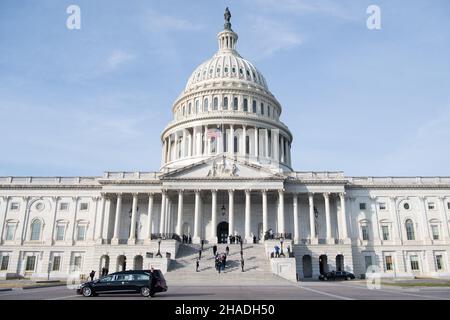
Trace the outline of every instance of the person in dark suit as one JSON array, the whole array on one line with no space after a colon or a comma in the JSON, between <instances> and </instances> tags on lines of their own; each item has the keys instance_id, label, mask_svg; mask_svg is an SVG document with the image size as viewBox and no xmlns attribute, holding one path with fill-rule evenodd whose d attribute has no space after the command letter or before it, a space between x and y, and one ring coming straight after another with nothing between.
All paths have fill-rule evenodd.
<instances>
[{"instance_id":1,"label":"person in dark suit","mask_svg":"<svg viewBox=\"0 0 450 320\"><path fill-rule=\"evenodd\" d=\"M217 250L217 245L214 245L213 248L213 255L216 256Z\"/></svg>"},{"instance_id":2,"label":"person in dark suit","mask_svg":"<svg viewBox=\"0 0 450 320\"><path fill-rule=\"evenodd\" d=\"M202 251L203 250L199 250L199 259L198 257L199 261L201 259Z\"/></svg>"},{"instance_id":3,"label":"person in dark suit","mask_svg":"<svg viewBox=\"0 0 450 320\"><path fill-rule=\"evenodd\" d=\"M89 275L92 282L94 279L94 277L96 272L93 270L89 273L91 274Z\"/></svg>"},{"instance_id":4,"label":"person in dark suit","mask_svg":"<svg viewBox=\"0 0 450 320\"><path fill-rule=\"evenodd\" d=\"M199 259L197 259L196 262L196 272L200 271L199 270Z\"/></svg>"},{"instance_id":5,"label":"person in dark suit","mask_svg":"<svg viewBox=\"0 0 450 320\"><path fill-rule=\"evenodd\" d=\"M244 271L244 260L242 256L241 258L241 269L243 273Z\"/></svg>"},{"instance_id":6,"label":"person in dark suit","mask_svg":"<svg viewBox=\"0 0 450 320\"><path fill-rule=\"evenodd\" d=\"M229 255L229 248L230 247L226 246L226 254Z\"/></svg>"},{"instance_id":7,"label":"person in dark suit","mask_svg":"<svg viewBox=\"0 0 450 320\"><path fill-rule=\"evenodd\" d=\"M148 296L153 297L155 295L156 281L156 275L153 267L151 267L150 272L150 277L149 281L151 282L149 283L150 289L150 295Z\"/></svg>"}]
</instances>

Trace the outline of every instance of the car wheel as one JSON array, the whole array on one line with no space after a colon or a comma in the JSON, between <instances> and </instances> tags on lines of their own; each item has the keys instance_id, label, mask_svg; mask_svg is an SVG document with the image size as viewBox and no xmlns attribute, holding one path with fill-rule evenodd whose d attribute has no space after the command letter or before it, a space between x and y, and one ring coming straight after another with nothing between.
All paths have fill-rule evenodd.
<instances>
[{"instance_id":1,"label":"car wheel","mask_svg":"<svg viewBox=\"0 0 450 320\"><path fill-rule=\"evenodd\" d=\"M141 295L145 297L151 296L150 295L150 289L147 287L142 287L140 291Z\"/></svg>"},{"instance_id":2,"label":"car wheel","mask_svg":"<svg viewBox=\"0 0 450 320\"><path fill-rule=\"evenodd\" d=\"M84 297L89 297L93 295L92 289L89 287L85 287L82 289L82 293Z\"/></svg>"},{"instance_id":3,"label":"car wheel","mask_svg":"<svg viewBox=\"0 0 450 320\"><path fill-rule=\"evenodd\" d=\"M327 281L329 279L326 277L324 277L324 280Z\"/></svg>"}]
</instances>

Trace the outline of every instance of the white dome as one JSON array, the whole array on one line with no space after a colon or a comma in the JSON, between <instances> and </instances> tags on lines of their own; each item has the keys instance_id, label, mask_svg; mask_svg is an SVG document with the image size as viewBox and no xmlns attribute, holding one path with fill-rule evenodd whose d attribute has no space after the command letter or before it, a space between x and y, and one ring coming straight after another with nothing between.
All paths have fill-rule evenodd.
<instances>
[{"instance_id":1,"label":"white dome","mask_svg":"<svg viewBox=\"0 0 450 320\"><path fill-rule=\"evenodd\" d=\"M212 58L203 63L197 67L188 80L185 90L188 91L192 89L203 82L210 80L237 80L251 83L262 87L268 91L268 88L265 80L262 74L258 71L254 65L247 60L243 58L236 53L229 52L225 53L219 52Z\"/></svg>"},{"instance_id":2,"label":"white dome","mask_svg":"<svg viewBox=\"0 0 450 320\"><path fill-rule=\"evenodd\" d=\"M195 70L190 77L185 88L185 91L189 91L196 88L205 82L213 80L214 81L229 80L243 82L261 87L266 91L269 91L264 77L251 62L241 57L235 48L238 37L236 33L229 28L222 31L218 35L219 50L212 58L204 62L199 66Z\"/></svg>"}]
</instances>

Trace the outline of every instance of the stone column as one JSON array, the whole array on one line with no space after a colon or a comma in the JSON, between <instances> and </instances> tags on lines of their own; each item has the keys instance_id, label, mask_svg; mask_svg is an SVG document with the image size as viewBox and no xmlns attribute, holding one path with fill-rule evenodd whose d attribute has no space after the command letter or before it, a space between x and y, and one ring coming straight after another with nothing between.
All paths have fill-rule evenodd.
<instances>
[{"instance_id":1,"label":"stone column","mask_svg":"<svg viewBox=\"0 0 450 320\"><path fill-rule=\"evenodd\" d=\"M117 196L116 212L115 219L114 232L112 240L111 239L111 244L118 244L119 242L120 221L121 216L122 198L122 194L119 193Z\"/></svg>"},{"instance_id":2,"label":"stone column","mask_svg":"<svg viewBox=\"0 0 450 320\"><path fill-rule=\"evenodd\" d=\"M272 159L276 161L277 163L279 160L279 130L277 129L271 129L272 143Z\"/></svg>"},{"instance_id":3,"label":"stone column","mask_svg":"<svg viewBox=\"0 0 450 320\"><path fill-rule=\"evenodd\" d=\"M309 210L310 230L310 236L311 244L317 244L317 236L315 230L315 226L314 207L314 195L311 193L308 194L309 204Z\"/></svg>"},{"instance_id":4,"label":"stone column","mask_svg":"<svg viewBox=\"0 0 450 320\"><path fill-rule=\"evenodd\" d=\"M135 236L136 230L136 223L137 209L138 199L138 195L137 193L133 193L132 208L131 224L130 228L130 232L128 242L128 244L135 244L136 242L136 234Z\"/></svg>"},{"instance_id":5,"label":"stone column","mask_svg":"<svg viewBox=\"0 0 450 320\"><path fill-rule=\"evenodd\" d=\"M264 155L267 159L269 156L269 142L268 133L268 129L264 129L264 137L265 149L265 153Z\"/></svg>"},{"instance_id":6,"label":"stone column","mask_svg":"<svg viewBox=\"0 0 450 320\"><path fill-rule=\"evenodd\" d=\"M217 223L217 190L212 190L212 202L211 207L212 205L211 222L211 237L210 242L213 243L217 243L218 239L217 238L217 227L216 229Z\"/></svg>"},{"instance_id":7,"label":"stone column","mask_svg":"<svg viewBox=\"0 0 450 320\"><path fill-rule=\"evenodd\" d=\"M325 208L326 226L326 243L329 244L333 244L333 240L331 234L331 221L330 214L329 195L331 194L327 193L323 193L324 200L325 204Z\"/></svg>"},{"instance_id":8,"label":"stone column","mask_svg":"<svg viewBox=\"0 0 450 320\"><path fill-rule=\"evenodd\" d=\"M259 141L258 127L255 126L254 133L254 155L257 159L259 156Z\"/></svg>"},{"instance_id":9,"label":"stone column","mask_svg":"<svg viewBox=\"0 0 450 320\"><path fill-rule=\"evenodd\" d=\"M96 238L96 229L98 229L98 225L99 217L98 218L99 212L98 203L100 199L101 198L97 196L92 198L95 204L94 215L94 222L91 239L91 242L94 243ZM53 236L52 237L53 239Z\"/></svg>"},{"instance_id":10,"label":"stone column","mask_svg":"<svg viewBox=\"0 0 450 320\"><path fill-rule=\"evenodd\" d=\"M95 239L97 244L101 244L103 243L103 239L102 237L103 233L104 217L105 213L106 197L105 193L102 193L100 209L100 217L99 226L96 233Z\"/></svg>"},{"instance_id":11,"label":"stone column","mask_svg":"<svg viewBox=\"0 0 450 320\"><path fill-rule=\"evenodd\" d=\"M4 208L2 214L1 213L0 217L2 220L1 224L0 225L2 229L0 231L0 244L3 244L4 240L4 233L6 226L6 221L8 209L10 201L10 197L8 196L2 196L2 203L4 206Z\"/></svg>"},{"instance_id":12,"label":"stone column","mask_svg":"<svg viewBox=\"0 0 450 320\"><path fill-rule=\"evenodd\" d=\"M161 205L160 220L159 233L162 234L164 233L165 218L166 204L167 191L166 190L162 190Z\"/></svg>"},{"instance_id":13,"label":"stone column","mask_svg":"<svg viewBox=\"0 0 450 320\"><path fill-rule=\"evenodd\" d=\"M432 244L432 240L430 232L429 224L427 214L427 209L425 201L425 197L419 196L421 197L418 197L420 201L421 207L423 211L423 216L422 214L423 219L422 220L423 228L421 228L423 231L423 237L425 244Z\"/></svg>"},{"instance_id":14,"label":"stone column","mask_svg":"<svg viewBox=\"0 0 450 320\"><path fill-rule=\"evenodd\" d=\"M285 162L284 151L284 138L281 134L280 137L280 162L283 163Z\"/></svg>"},{"instance_id":15,"label":"stone column","mask_svg":"<svg viewBox=\"0 0 450 320\"><path fill-rule=\"evenodd\" d=\"M371 208L373 212L374 216L371 220L373 221L373 227L375 228L374 233L374 241L377 245L381 244L381 240L382 238L380 232L381 234L379 223L378 214L377 201L377 197L373 196L370 197L371 201Z\"/></svg>"},{"instance_id":16,"label":"stone column","mask_svg":"<svg viewBox=\"0 0 450 320\"><path fill-rule=\"evenodd\" d=\"M20 241L22 245L23 244L27 237L26 236L28 227L29 217L30 216L29 211L28 204L29 206L30 197L28 196L24 196L26 197L22 197L22 204L21 209L23 205L23 207L22 224L22 229Z\"/></svg>"},{"instance_id":17,"label":"stone column","mask_svg":"<svg viewBox=\"0 0 450 320\"><path fill-rule=\"evenodd\" d=\"M444 235L443 235L442 239L448 242L448 241L450 237L450 232L449 228L447 211L446 204L446 197L440 196L442 197L439 197L441 208L441 217L443 224L443 231Z\"/></svg>"},{"instance_id":18,"label":"stone column","mask_svg":"<svg viewBox=\"0 0 450 320\"><path fill-rule=\"evenodd\" d=\"M154 202L154 195L155 194L151 193L149 195L148 207L147 222L147 241L145 242L149 243L151 241L152 227L153 206Z\"/></svg>"},{"instance_id":19,"label":"stone column","mask_svg":"<svg viewBox=\"0 0 450 320\"><path fill-rule=\"evenodd\" d=\"M171 134L169 134L168 139L168 152L167 161L165 162L169 162L173 160L172 157L172 149L171 138Z\"/></svg>"},{"instance_id":20,"label":"stone column","mask_svg":"<svg viewBox=\"0 0 450 320\"><path fill-rule=\"evenodd\" d=\"M161 161L161 165L162 167L165 163L166 161L167 147L167 143L165 139L163 143L162 157Z\"/></svg>"},{"instance_id":21,"label":"stone column","mask_svg":"<svg viewBox=\"0 0 450 320\"><path fill-rule=\"evenodd\" d=\"M295 192L293 195L293 212L294 232L294 238L293 240L295 244L298 244L300 241L299 226L298 207L298 196Z\"/></svg>"},{"instance_id":22,"label":"stone column","mask_svg":"<svg viewBox=\"0 0 450 320\"><path fill-rule=\"evenodd\" d=\"M230 155L233 155L234 153L234 126L232 125L230 125L229 143L228 147L228 151Z\"/></svg>"},{"instance_id":23,"label":"stone column","mask_svg":"<svg viewBox=\"0 0 450 320\"><path fill-rule=\"evenodd\" d=\"M279 202L278 221L278 233L283 234L284 237L285 231L284 206L284 190L278 190L279 198Z\"/></svg>"},{"instance_id":24,"label":"stone column","mask_svg":"<svg viewBox=\"0 0 450 320\"><path fill-rule=\"evenodd\" d=\"M263 223L263 227L264 237L268 229L268 220L267 201L267 190L263 190L262 193L262 203Z\"/></svg>"},{"instance_id":25,"label":"stone column","mask_svg":"<svg viewBox=\"0 0 450 320\"><path fill-rule=\"evenodd\" d=\"M346 213L345 199L345 195L344 193L340 193L339 195L341 204L340 220L342 233L341 232L342 239L343 237L344 242L346 242L348 238L347 228Z\"/></svg>"},{"instance_id":26,"label":"stone column","mask_svg":"<svg viewBox=\"0 0 450 320\"><path fill-rule=\"evenodd\" d=\"M60 197L52 197L52 198L54 205L53 212L52 227L51 236L48 242L49 242L50 245L53 245L55 241L54 232L55 234L56 224L56 218L58 205Z\"/></svg>"},{"instance_id":27,"label":"stone column","mask_svg":"<svg viewBox=\"0 0 450 320\"><path fill-rule=\"evenodd\" d=\"M230 190L228 191L229 195L229 230L228 234L230 235L234 235L234 190Z\"/></svg>"},{"instance_id":28,"label":"stone column","mask_svg":"<svg viewBox=\"0 0 450 320\"><path fill-rule=\"evenodd\" d=\"M177 160L179 157L178 158L180 145L179 141L179 137L178 132L175 132L174 137L174 149L175 153L173 159L173 160Z\"/></svg>"},{"instance_id":29,"label":"stone column","mask_svg":"<svg viewBox=\"0 0 450 320\"><path fill-rule=\"evenodd\" d=\"M181 235L183 220L183 200L184 202L183 195L183 190L179 190L178 193L178 208L177 217L176 234L180 236Z\"/></svg>"},{"instance_id":30,"label":"stone column","mask_svg":"<svg viewBox=\"0 0 450 320\"><path fill-rule=\"evenodd\" d=\"M246 156L246 127L244 124L242 127L242 131L241 148L241 152L240 152L242 156Z\"/></svg>"},{"instance_id":31,"label":"stone column","mask_svg":"<svg viewBox=\"0 0 450 320\"><path fill-rule=\"evenodd\" d=\"M200 195L200 190L195 190L195 200L194 219L194 232L193 237L192 239L193 243L200 243Z\"/></svg>"},{"instance_id":32,"label":"stone column","mask_svg":"<svg viewBox=\"0 0 450 320\"><path fill-rule=\"evenodd\" d=\"M253 239L251 235L251 191L249 190L245 190L245 239L247 243L252 243Z\"/></svg>"},{"instance_id":33,"label":"stone column","mask_svg":"<svg viewBox=\"0 0 450 320\"><path fill-rule=\"evenodd\" d=\"M206 124L204 127L203 145L203 155L208 155L209 153L209 141L207 132L208 128L208 127Z\"/></svg>"},{"instance_id":34,"label":"stone column","mask_svg":"<svg viewBox=\"0 0 450 320\"><path fill-rule=\"evenodd\" d=\"M182 144L182 149L181 151L182 157L187 157L187 138L186 129L183 129Z\"/></svg>"},{"instance_id":35,"label":"stone column","mask_svg":"<svg viewBox=\"0 0 450 320\"><path fill-rule=\"evenodd\" d=\"M196 156L197 154L197 127L194 126L193 128L192 141L192 156Z\"/></svg>"}]
</instances>

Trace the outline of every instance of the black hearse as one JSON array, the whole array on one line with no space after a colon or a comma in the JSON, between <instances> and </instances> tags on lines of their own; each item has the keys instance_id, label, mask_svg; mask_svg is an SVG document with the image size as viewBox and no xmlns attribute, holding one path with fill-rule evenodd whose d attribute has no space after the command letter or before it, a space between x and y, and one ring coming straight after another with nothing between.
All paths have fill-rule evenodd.
<instances>
[{"instance_id":1,"label":"black hearse","mask_svg":"<svg viewBox=\"0 0 450 320\"><path fill-rule=\"evenodd\" d=\"M129 270L120 272L113 273L98 279L81 284L77 290L77 293L86 297L95 296L102 294L133 293L139 293L143 296L146 297L150 296L150 278L152 274L150 270ZM164 276L160 270L154 270L152 275L156 277L155 286L155 292L163 292L167 291L167 285Z\"/></svg>"}]
</instances>

